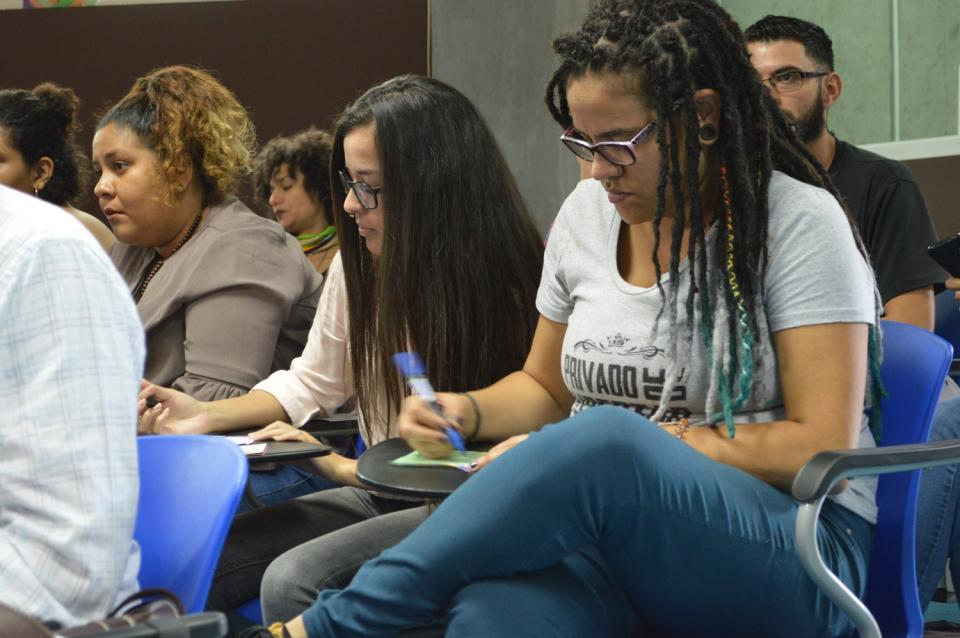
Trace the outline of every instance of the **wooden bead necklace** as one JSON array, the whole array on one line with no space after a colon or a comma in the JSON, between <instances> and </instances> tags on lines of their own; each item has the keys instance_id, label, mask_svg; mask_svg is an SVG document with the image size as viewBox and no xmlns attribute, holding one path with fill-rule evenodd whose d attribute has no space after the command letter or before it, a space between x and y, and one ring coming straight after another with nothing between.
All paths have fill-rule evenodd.
<instances>
[{"instance_id":1,"label":"wooden bead necklace","mask_svg":"<svg viewBox=\"0 0 960 638\"><path fill-rule=\"evenodd\" d=\"M135 302L139 302L143 295L148 285L160 269L166 260L179 250L192 236L198 228L203 215L203 210L195 218L187 232L184 236L173 249L169 255L165 258L157 254L148 264L144 270L137 285L134 290L133 297Z\"/></svg>"}]
</instances>

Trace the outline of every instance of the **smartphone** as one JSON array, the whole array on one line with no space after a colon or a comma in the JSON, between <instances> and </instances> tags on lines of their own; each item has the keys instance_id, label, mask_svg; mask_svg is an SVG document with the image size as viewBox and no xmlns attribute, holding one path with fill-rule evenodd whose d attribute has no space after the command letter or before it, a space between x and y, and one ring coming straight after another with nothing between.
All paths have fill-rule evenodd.
<instances>
[{"instance_id":1,"label":"smartphone","mask_svg":"<svg viewBox=\"0 0 960 638\"><path fill-rule=\"evenodd\" d=\"M960 277L960 233L938 242L927 249L930 256L953 277Z\"/></svg>"}]
</instances>

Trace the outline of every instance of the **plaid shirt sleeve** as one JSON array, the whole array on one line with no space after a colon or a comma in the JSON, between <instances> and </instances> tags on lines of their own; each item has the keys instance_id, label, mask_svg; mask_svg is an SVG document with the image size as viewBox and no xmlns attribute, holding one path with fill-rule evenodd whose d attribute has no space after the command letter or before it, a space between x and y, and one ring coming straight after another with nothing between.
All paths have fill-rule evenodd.
<instances>
[{"instance_id":1,"label":"plaid shirt sleeve","mask_svg":"<svg viewBox=\"0 0 960 638\"><path fill-rule=\"evenodd\" d=\"M65 233L56 228L46 233L24 231L22 219L0 213L0 601L41 619L57 621L68 626L106 615L119 596L134 588L140 553L131 538L137 505L136 398L144 357L143 333L134 306L118 275L97 245L68 224Z\"/></svg>"}]
</instances>

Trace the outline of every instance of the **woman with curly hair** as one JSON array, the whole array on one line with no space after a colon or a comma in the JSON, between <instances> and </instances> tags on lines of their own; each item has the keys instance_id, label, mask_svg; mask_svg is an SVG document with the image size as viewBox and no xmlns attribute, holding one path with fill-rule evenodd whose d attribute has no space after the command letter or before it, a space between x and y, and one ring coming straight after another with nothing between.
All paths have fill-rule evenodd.
<instances>
[{"instance_id":1,"label":"woman with curly hair","mask_svg":"<svg viewBox=\"0 0 960 638\"><path fill-rule=\"evenodd\" d=\"M97 240L108 251L116 239L108 228L97 218L71 205L87 185L89 177L89 163L74 142L79 128L78 118L79 100L73 90L50 83L42 83L32 90L10 89L0 91L0 184L31 194L63 208L77 219Z\"/></svg>"},{"instance_id":2,"label":"woman with curly hair","mask_svg":"<svg viewBox=\"0 0 960 638\"><path fill-rule=\"evenodd\" d=\"M332 139L329 133L312 128L289 137L276 137L265 145L254 161L254 179L257 195L270 206L277 220L287 232L297 237L305 254L319 273L326 273L337 251L338 244L336 228L332 223L332 206L329 170Z\"/></svg>"},{"instance_id":3,"label":"woman with curly hair","mask_svg":"<svg viewBox=\"0 0 960 638\"><path fill-rule=\"evenodd\" d=\"M102 210L120 242L110 253L136 300L147 335L148 353L145 376L151 382L177 388L203 401L245 394L256 382L274 370L286 368L303 347L319 295L320 279L303 257L296 241L274 222L259 217L232 195L242 176L248 173L256 139L252 122L233 94L205 71L181 66L160 68L137 80L127 95L100 119L93 142L93 158L98 180L94 189Z\"/></svg>"},{"instance_id":4,"label":"woman with curly hair","mask_svg":"<svg viewBox=\"0 0 960 638\"><path fill-rule=\"evenodd\" d=\"M160 385L171 386L201 401L241 396L263 377L286 368L303 349L318 302L322 278L304 257L296 240L275 222L258 216L232 195L241 178L249 173L255 141L253 123L234 95L204 70L181 66L160 68L136 80L130 92L100 118L93 141L93 160L98 179L95 189L102 210L119 240L110 254L134 296L147 336L146 380ZM273 502L329 486L320 478L287 465L271 472L254 472L251 481L254 493L265 502Z\"/></svg>"},{"instance_id":5,"label":"woman with curly hair","mask_svg":"<svg viewBox=\"0 0 960 638\"><path fill-rule=\"evenodd\" d=\"M877 395L879 298L863 249L825 173L792 132L750 65L739 27L721 7L707 0L600 0L578 32L560 37L553 43L561 61L547 89L547 103L569 151L592 163L591 180L580 183L565 202L551 231L537 301L541 317L524 368L482 390L439 396L446 415L470 436L506 440L477 463L477 472L405 539L362 567L346 589L321 591L317 603L285 627L293 637L396 635L403 628L440 621L450 636L846 636L854 632L850 620L811 582L794 553L797 504L787 492L796 473L811 456L826 449L873 447L881 424L863 413ZM821 512L818 542L829 566L853 591L863 591L876 511L875 480L856 478L828 500ZM418 398L407 398L398 422L401 434L425 453L444 441L443 420Z\"/></svg>"}]
</instances>

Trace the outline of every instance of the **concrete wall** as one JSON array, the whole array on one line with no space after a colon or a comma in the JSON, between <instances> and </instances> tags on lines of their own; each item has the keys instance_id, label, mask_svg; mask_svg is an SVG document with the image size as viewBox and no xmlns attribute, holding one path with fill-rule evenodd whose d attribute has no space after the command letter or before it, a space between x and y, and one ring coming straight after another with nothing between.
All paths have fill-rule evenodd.
<instances>
[{"instance_id":1,"label":"concrete wall","mask_svg":"<svg viewBox=\"0 0 960 638\"><path fill-rule=\"evenodd\" d=\"M830 111L829 124L838 136L856 144L863 144L958 134L958 96L960 84L960 3L956 0L767 0L720 0L722 4L744 28L767 14L791 15L823 26L833 41L836 69L845 82L841 99ZM895 135L894 113L899 113L899 139ZM894 93L895 62L900 89Z\"/></svg>"},{"instance_id":2,"label":"concrete wall","mask_svg":"<svg viewBox=\"0 0 960 638\"><path fill-rule=\"evenodd\" d=\"M960 3L956 0L924 0L920 2L900 0L900 22L901 122L903 139L926 138L960 133L958 96L960 92Z\"/></svg>"},{"instance_id":3,"label":"concrete wall","mask_svg":"<svg viewBox=\"0 0 960 638\"><path fill-rule=\"evenodd\" d=\"M0 60L23 61L29 51L29 63L6 64L0 72L0 87L31 87L46 79L75 89L82 100L80 146L88 153L96 113L113 103L127 91L135 78L156 67L171 64L193 64L212 70L252 113L261 143L279 134L289 134L313 124L326 129L344 106L364 90L397 74L428 72L428 1L424 0L255 0L230 2L145 3L126 6L0 11ZM78 206L92 213L98 209L90 188ZM359 32L372 46L357 46ZM242 194L254 206L245 185ZM40 46L36 43L56 43L56 46ZM364 20L373 14L378 20Z\"/></svg>"},{"instance_id":4,"label":"concrete wall","mask_svg":"<svg viewBox=\"0 0 960 638\"><path fill-rule=\"evenodd\" d=\"M828 125L839 137L860 145L958 134L958 95L960 87L960 3L956 0L758 0L721 0L722 4L744 28L767 14L790 15L814 22L824 28L833 40L836 69L844 80L842 97L830 111ZM939 236L943 237L960 231L960 216L957 212L957 202L960 197L960 156L914 158L906 162L921 188ZM899 138L896 137L895 114L899 114Z\"/></svg>"},{"instance_id":5,"label":"concrete wall","mask_svg":"<svg viewBox=\"0 0 960 638\"><path fill-rule=\"evenodd\" d=\"M767 13L796 16L822 25L833 38L837 69L844 81L843 95L830 112L829 124L839 137L860 145L894 140L898 113L900 139L925 138L957 134L960 85L960 0L719 0L744 28ZM555 65L550 43L556 34L575 28L588 10L589 0L431 0L432 75L457 87L475 102L495 133L539 225L545 229L577 178L577 167L556 139L559 132L543 105L543 91ZM898 69L899 90L895 93L895 62Z\"/></svg>"},{"instance_id":6,"label":"concrete wall","mask_svg":"<svg viewBox=\"0 0 960 638\"><path fill-rule=\"evenodd\" d=\"M456 87L474 102L494 132L534 217L543 231L553 219L560 205L577 181L578 169L573 157L559 142L560 130L550 116L543 102L546 85L554 70L554 59L550 44L555 36L578 26L587 12L588 0L431 0L432 75Z\"/></svg>"}]
</instances>

